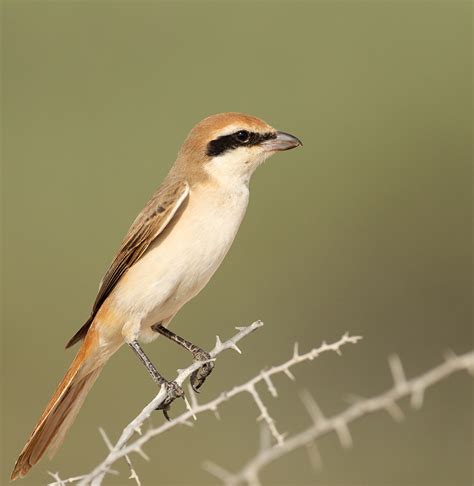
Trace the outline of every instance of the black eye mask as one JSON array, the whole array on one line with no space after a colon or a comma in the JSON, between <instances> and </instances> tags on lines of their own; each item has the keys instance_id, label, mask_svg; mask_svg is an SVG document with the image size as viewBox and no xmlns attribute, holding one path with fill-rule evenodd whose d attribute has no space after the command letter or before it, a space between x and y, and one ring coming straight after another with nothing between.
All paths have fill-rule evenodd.
<instances>
[{"instance_id":1,"label":"black eye mask","mask_svg":"<svg viewBox=\"0 0 474 486\"><path fill-rule=\"evenodd\" d=\"M264 141L276 138L276 134L271 132L265 133L264 134L253 132L249 132L245 130L240 130L240 131L227 135L222 136L208 143L206 152L208 156L213 157L221 155L228 151L241 146L251 146L258 145Z\"/></svg>"}]
</instances>

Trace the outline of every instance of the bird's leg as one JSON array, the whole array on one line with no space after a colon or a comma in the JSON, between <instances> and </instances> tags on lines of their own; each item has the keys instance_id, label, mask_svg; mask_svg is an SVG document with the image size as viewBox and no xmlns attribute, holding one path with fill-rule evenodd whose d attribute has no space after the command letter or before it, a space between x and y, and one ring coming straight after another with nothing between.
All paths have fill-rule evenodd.
<instances>
[{"instance_id":1,"label":"bird's leg","mask_svg":"<svg viewBox=\"0 0 474 486\"><path fill-rule=\"evenodd\" d=\"M162 410L165 417L169 422L170 419L168 413L171 403L177 398L184 397L184 393L181 387L174 381L171 382L165 379L157 370L143 350L138 342L135 340L128 344L140 359L147 369L152 378L157 384L166 388L166 397L156 410Z\"/></svg>"},{"instance_id":2,"label":"bird's leg","mask_svg":"<svg viewBox=\"0 0 474 486\"><path fill-rule=\"evenodd\" d=\"M167 338L181 346L188 351L191 352L195 361L205 361L201 367L192 373L190 380L192 388L195 392L199 393L199 390L207 378L214 368L214 361L208 361L212 358L208 353L198 346L177 335L165 327L160 322L152 326L152 329Z\"/></svg>"}]
</instances>

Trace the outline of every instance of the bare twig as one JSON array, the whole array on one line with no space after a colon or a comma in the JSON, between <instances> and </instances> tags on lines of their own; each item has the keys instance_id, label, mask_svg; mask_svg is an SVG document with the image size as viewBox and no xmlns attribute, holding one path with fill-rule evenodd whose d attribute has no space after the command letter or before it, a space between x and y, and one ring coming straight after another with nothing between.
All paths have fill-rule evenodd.
<instances>
[{"instance_id":1,"label":"bare twig","mask_svg":"<svg viewBox=\"0 0 474 486\"><path fill-rule=\"evenodd\" d=\"M49 483L48 482L48 486L64 486L68 484L72 484L77 482L84 478L84 476L81 476L71 477L67 479L63 480L60 478L59 473L55 473L49 472L47 473L56 481Z\"/></svg>"},{"instance_id":2,"label":"bare twig","mask_svg":"<svg viewBox=\"0 0 474 486\"><path fill-rule=\"evenodd\" d=\"M401 419L403 415L396 401L407 396L411 397L411 404L414 409L421 407L423 395L427 389L457 371L466 370L474 376L474 350L463 355L458 356L451 354L446 358L445 362L410 380L406 379L400 359L396 357L389 357L389 363L395 385L385 392L372 398L352 400L353 404L340 413L331 417L325 417L309 393L304 393L302 397L305 406L313 422L311 427L285 440L283 444L270 446L260 449L254 457L237 473L232 473L210 462L206 462L204 466L206 470L222 481L227 486L233 486L245 483L252 486L259 486L259 475L262 469L274 461L294 450L305 446L311 453L313 462L317 467L320 462L319 452L314 449L315 440L328 433L335 432L338 436L342 445L349 448L352 444L352 440L349 430L349 424L362 416L385 409L396 421Z\"/></svg>"},{"instance_id":3,"label":"bare twig","mask_svg":"<svg viewBox=\"0 0 474 486\"><path fill-rule=\"evenodd\" d=\"M141 428L145 422L165 398L166 390L162 387L159 392L155 397L123 430L118 440L109 451L107 457L91 473L73 478L69 478L65 480L60 479L58 474L53 476L57 481L49 485L52 486L60 486L65 483L77 483L82 486L91 485L95 486L101 484L105 475L111 472L110 467L114 463L119 459L123 457L129 456L130 452L137 452L143 457L147 459L146 454L142 451L142 446L150 437L143 441L135 441L133 447L125 447L135 433L141 434ZM236 328L238 332L233 337L223 343L217 335L216 340L216 345L210 353L211 359L213 359L224 350L231 349L241 353L237 345L239 341L257 329L263 326L263 322L257 321L249 326ZM178 370L178 374L175 380L180 386L195 370L202 366L202 362L195 362L187 368ZM174 426L180 423L188 423L189 411L168 424ZM136 474L131 466L131 474L133 479L137 482ZM189 403L186 407L190 408Z\"/></svg>"},{"instance_id":4,"label":"bare twig","mask_svg":"<svg viewBox=\"0 0 474 486\"><path fill-rule=\"evenodd\" d=\"M134 480L137 485L137 486L141 486L141 482L136 472L128 455L124 455L125 459L128 465L130 470L130 474L129 479L130 479ZM113 450L113 446L104 429L99 427L99 431L109 451Z\"/></svg>"},{"instance_id":5,"label":"bare twig","mask_svg":"<svg viewBox=\"0 0 474 486\"><path fill-rule=\"evenodd\" d=\"M257 392L256 385L262 382L267 378L280 373L291 374L290 368L304 361L312 360L324 352L333 351L339 354L342 346L349 343L355 343L361 338L357 336L350 336L346 333L337 341L331 344L324 342L321 346L301 355L294 353L292 358L279 365L263 371L250 380L227 391L222 393L213 400L201 405L196 402L194 407L176 418L171 422L165 422L159 427L150 429L134 441L111 453L91 474L86 476L79 484L86 485L90 480L92 485L101 483L89 478L97 478L95 471L108 467L122 457L133 452L141 452L143 446L152 438L163 433L181 423L188 423L191 418L205 411L216 411L221 404L241 393L249 393L254 400L260 412L259 420L263 420L268 426L278 445L283 443L284 437L276 429L275 423Z\"/></svg>"},{"instance_id":6,"label":"bare twig","mask_svg":"<svg viewBox=\"0 0 474 486\"><path fill-rule=\"evenodd\" d=\"M120 458L129 456L133 451L143 455L143 447L150 439L167 431L178 425L192 425L192 419L196 420L198 414L208 411L212 411L218 416L217 408L223 403L241 393L248 393L253 399L260 413L260 419L267 427L277 444L282 444L285 436L279 432L263 401L257 391L256 386L262 383L266 384L271 394L276 396L276 390L271 380L272 376L283 373L294 379L290 369L297 364L314 359L321 354L328 351L333 351L339 354L342 346L349 343L355 343L361 338L357 336L350 336L346 333L337 341L331 344L324 343L304 354L300 354L296 346L290 359L281 364L262 371L250 380L227 391L222 393L214 399L204 404L199 404L195 395L190 389L189 396L191 401L186 404L187 410L170 422L166 422L155 428L151 428L132 441L130 440L136 431L141 430L143 423L164 398L164 392L160 392L150 404L146 406L140 414L126 426L119 439L109 452L106 458L91 472L79 478L79 485L100 485L109 468ZM210 352L212 359L223 350L231 348L237 350L237 342L254 330L263 325L259 320L248 327L238 329L238 334L228 341L223 343L217 338L216 347ZM200 364L194 364L184 370L178 370L178 376L176 380L180 385ZM213 473L222 477L225 472L221 467L213 468ZM61 483L52 483L57 486Z\"/></svg>"},{"instance_id":7,"label":"bare twig","mask_svg":"<svg viewBox=\"0 0 474 486\"><path fill-rule=\"evenodd\" d=\"M136 418L126 426L117 442L104 461L95 468L90 474L85 476L79 483L79 486L85 486L89 484L93 486L100 485L104 476L111 465L119 459L126 456L131 452L137 452L143 456L147 457L142 450L142 446L147 440L139 440L147 437L147 434L141 436L141 438L135 442L133 447L125 447L127 443L134 433L139 430L144 422L165 399L166 391L163 386L157 395L142 411ZM238 332L235 336L223 343L217 335L216 337L216 344L210 354L212 360L225 349L233 349L240 353L241 352L236 343L258 328L263 326L263 322L257 321L249 326L237 328ZM185 369L179 369L175 381L180 385L196 370L202 366L202 362L196 362Z\"/></svg>"}]
</instances>

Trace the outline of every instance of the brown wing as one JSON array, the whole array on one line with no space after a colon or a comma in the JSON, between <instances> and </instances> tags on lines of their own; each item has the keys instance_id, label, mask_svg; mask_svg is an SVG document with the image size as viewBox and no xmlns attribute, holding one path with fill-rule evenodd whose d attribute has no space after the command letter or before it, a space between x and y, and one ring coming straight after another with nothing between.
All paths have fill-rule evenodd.
<instances>
[{"instance_id":1,"label":"brown wing","mask_svg":"<svg viewBox=\"0 0 474 486\"><path fill-rule=\"evenodd\" d=\"M116 256L110 266L101 283L90 317L74 336L66 343L66 349L84 338L95 316L103 303L123 275L134 263L140 259L152 242L165 228L189 194L189 187L186 181L178 180L171 183L165 182L156 192L145 207L132 224Z\"/></svg>"}]
</instances>

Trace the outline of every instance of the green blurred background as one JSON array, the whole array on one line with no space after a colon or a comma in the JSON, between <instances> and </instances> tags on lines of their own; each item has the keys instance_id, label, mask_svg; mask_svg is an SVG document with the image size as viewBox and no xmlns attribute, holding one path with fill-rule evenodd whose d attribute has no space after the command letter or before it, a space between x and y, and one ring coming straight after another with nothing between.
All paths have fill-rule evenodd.
<instances>
[{"instance_id":1,"label":"green blurred background","mask_svg":"<svg viewBox=\"0 0 474 486\"><path fill-rule=\"evenodd\" d=\"M304 350L348 331L365 336L360 344L295 369L295 384L283 376L275 381L281 395L278 401L261 392L281 431L296 432L311 424L297 394L307 387L328 415L344 409L349 392L369 397L392 384L386 361L388 354L398 352L410 377L440 362L446 349L463 352L472 348L471 202L472 118L472 3L452 1L221 2L12 1L3 3L3 127L4 269L2 339L3 435L1 484L6 484L13 461L75 352L63 350L64 343L87 318L99 281L131 220L166 174L188 130L203 117L221 111L245 111L303 139L304 148L275 156L253 176L249 210L229 256L205 290L175 318L172 329L210 349L216 336L229 337L236 326L263 319L267 325L242 344L244 355L224 354L201 395L202 401L252 376L263 367L286 360L296 340ZM323 470L314 474L304 449L291 454L263 471L264 484L381 485L469 485L473 479L472 380L459 374L429 391L424 408L397 425L385 413L367 417L353 424L354 449L344 451L333 434L319 441ZM243 396L221 407L221 422L211 415L201 416L193 429L179 428L147 445L150 464L135 456L135 465L144 484L216 484L200 466L207 458L235 471L258 449L257 411L250 398ZM21 484L38 485L48 482L46 470L59 471L63 477L89 471L107 452L97 430L101 425L113 438L157 391L133 354L124 348L109 362L54 462L42 461ZM168 377L190 360L187 354L167 341L159 340L145 349ZM117 464L121 477L110 476L106 484L128 484L126 465ZM152 420L155 425L164 420L159 412Z\"/></svg>"}]
</instances>

